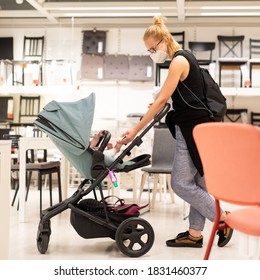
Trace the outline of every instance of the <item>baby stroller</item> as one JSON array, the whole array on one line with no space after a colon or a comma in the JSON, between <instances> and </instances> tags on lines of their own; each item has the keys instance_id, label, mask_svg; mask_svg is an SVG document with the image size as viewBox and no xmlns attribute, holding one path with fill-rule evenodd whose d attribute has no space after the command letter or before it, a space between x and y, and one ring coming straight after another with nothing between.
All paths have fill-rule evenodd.
<instances>
[{"instance_id":1,"label":"baby stroller","mask_svg":"<svg viewBox=\"0 0 260 280\"><path fill-rule=\"evenodd\" d=\"M43 255L47 251L51 233L51 224L50 219L67 209L71 209L70 223L81 237L88 239L89 238L109 237L115 240L120 251L127 256L132 257L138 257L147 253L152 247L154 240L154 232L152 226L145 220L139 217L139 211L132 213L120 213L112 211L105 199L103 193L103 182L110 172L129 172L133 170L150 164L150 155L146 154L138 156L127 161L123 161L124 158L131 155L131 150L136 146L141 145L143 136L166 114L169 109L169 103L164 108L144 130L115 158L105 154L103 152L108 143L111 136L109 132L105 130L105 136L102 138L97 150L93 150L89 148L89 142L94 113L95 103L95 94L93 93L87 97L74 102L60 102L52 101L46 105L42 111L38 114L38 118L34 121L34 125L44 131L54 143L61 152L81 174L84 178L73 195L65 200L42 211L37 234L37 247L39 252ZM93 193L93 198L83 198L90 193ZM97 199L99 195L101 199Z\"/></svg>"}]
</instances>

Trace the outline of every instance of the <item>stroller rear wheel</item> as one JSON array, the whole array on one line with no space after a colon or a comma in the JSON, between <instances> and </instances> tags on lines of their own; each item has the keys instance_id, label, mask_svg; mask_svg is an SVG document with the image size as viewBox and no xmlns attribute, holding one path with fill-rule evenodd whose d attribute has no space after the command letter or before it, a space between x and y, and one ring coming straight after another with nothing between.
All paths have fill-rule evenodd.
<instances>
[{"instance_id":1,"label":"stroller rear wheel","mask_svg":"<svg viewBox=\"0 0 260 280\"><path fill-rule=\"evenodd\" d=\"M118 227L116 233L115 238L117 245L121 252L130 257L138 257L143 255L147 253L151 248L154 242L154 232L152 227L146 220L139 218L130 218L123 221Z\"/></svg>"}]
</instances>

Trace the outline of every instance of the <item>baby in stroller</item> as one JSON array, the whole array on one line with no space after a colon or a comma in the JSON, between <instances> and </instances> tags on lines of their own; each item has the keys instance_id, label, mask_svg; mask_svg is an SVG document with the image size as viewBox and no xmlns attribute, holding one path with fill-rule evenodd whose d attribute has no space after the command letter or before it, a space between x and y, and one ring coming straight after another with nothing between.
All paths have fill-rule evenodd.
<instances>
[{"instance_id":1,"label":"baby in stroller","mask_svg":"<svg viewBox=\"0 0 260 280\"><path fill-rule=\"evenodd\" d=\"M106 148L103 153L110 156L114 157L116 154L120 152L122 145L122 144L117 141L116 140L116 144L114 146L113 144L109 142L106 147ZM97 149L98 149L100 143L105 135L105 130L101 130L96 134L94 136L91 140L90 143L90 148L94 150Z\"/></svg>"}]
</instances>

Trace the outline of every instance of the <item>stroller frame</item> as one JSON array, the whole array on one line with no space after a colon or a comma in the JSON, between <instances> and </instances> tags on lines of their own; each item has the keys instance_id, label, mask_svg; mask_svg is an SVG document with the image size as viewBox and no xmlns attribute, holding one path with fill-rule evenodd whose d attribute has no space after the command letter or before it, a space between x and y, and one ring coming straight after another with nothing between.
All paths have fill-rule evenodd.
<instances>
[{"instance_id":1,"label":"stroller frame","mask_svg":"<svg viewBox=\"0 0 260 280\"><path fill-rule=\"evenodd\" d=\"M114 221L107 209L106 204L104 199L102 182L107 176L110 170L117 170L116 166L127 156L131 155L131 150L136 146L140 146L144 135L157 123L163 118L170 109L170 106L167 102L165 106L154 118L148 125L122 152L108 167L104 167L93 180L85 179L81 182L74 194L70 197L42 211L41 217L39 222L36 241L38 250L41 254L47 253L51 232L51 224L50 219L68 209L71 209L71 223L80 236L84 238L109 237L115 240L118 247L123 254L130 257L138 257L144 255L152 248L154 241L154 232L152 226L145 220L138 217L140 215L125 215L122 221L118 222ZM104 206L102 215L95 213L90 213L79 208L77 203L85 196L92 192L94 193L94 200L98 201L96 191L98 189ZM147 160L150 155L147 157L138 156L136 160L142 162L137 168L150 164ZM110 139L110 132L102 140L100 146L105 146L104 143ZM90 233L86 232L86 223L91 228ZM127 172L134 170L130 168ZM89 184L91 185L86 188L84 187ZM84 231L83 229L82 222L84 225Z\"/></svg>"}]
</instances>

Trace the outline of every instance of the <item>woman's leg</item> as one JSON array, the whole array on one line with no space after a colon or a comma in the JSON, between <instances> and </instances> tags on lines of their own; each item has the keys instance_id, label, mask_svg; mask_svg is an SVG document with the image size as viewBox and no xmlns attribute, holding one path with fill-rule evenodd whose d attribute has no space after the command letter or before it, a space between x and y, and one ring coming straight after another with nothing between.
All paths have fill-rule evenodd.
<instances>
[{"instance_id":1,"label":"woman's leg","mask_svg":"<svg viewBox=\"0 0 260 280\"><path fill-rule=\"evenodd\" d=\"M189 223L189 230L181 233L176 236L176 238L166 241L166 245L172 247L195 247L200 248L202 247L203 239L201 232L204 228L206 218L214 222L215 214L215 204L213 199L207 192L204 180L195 167L192 161L184 138L179 127L176 125L176 148L172 174L172 187L177 195L190 204ZM233 230L227 227L218 231L219 238L218 241L218 246L223 247L228 243L232 236ZM224 221L227 212L222 212L220 221Z\"/></svg>"},{"instance_id":2,"label":"woman's leg","mask_svg":"<svg viewBox=\"0 0 260 280\"><path fill-rule=\"evenodd\" d=\"M179 127L176 125L176 148L174 161L173 165L172 176L172 187L175 193L185 201L190 204L190 210L189 217L190 229L201 231L203 230L205 223L205 218L209 219L210 221L214 221L215 213L215 206L214 201L207 191L205 185L204 178L200 176L192 161L184 138Z\"/></svg>"}]
</instances>

